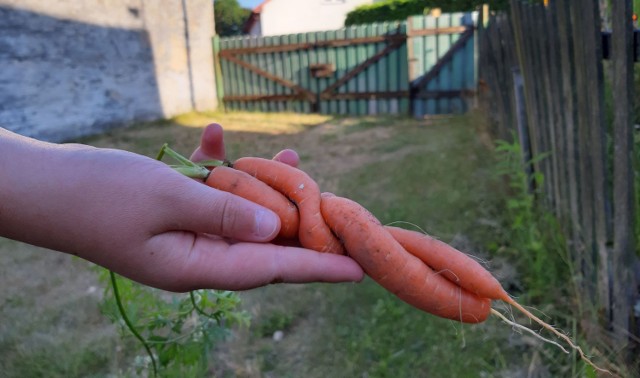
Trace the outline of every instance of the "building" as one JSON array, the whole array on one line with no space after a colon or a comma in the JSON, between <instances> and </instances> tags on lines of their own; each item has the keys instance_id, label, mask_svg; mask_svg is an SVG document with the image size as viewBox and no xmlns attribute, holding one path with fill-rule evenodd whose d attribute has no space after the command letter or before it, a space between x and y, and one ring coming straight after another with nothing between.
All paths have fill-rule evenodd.
<instances>
[{"instance_id":1,"label":"building","mask_svg":"<svg viewBox=\"0 0 640 378\"><path fill-rule=\"evenodd\" d=\"M360 5L371 4L376 0L265 0L253 10L243 29L245 33L255 36L281 35L338 29L344 26L344 22L348 13Z\"/></svg>"}]
</instances>

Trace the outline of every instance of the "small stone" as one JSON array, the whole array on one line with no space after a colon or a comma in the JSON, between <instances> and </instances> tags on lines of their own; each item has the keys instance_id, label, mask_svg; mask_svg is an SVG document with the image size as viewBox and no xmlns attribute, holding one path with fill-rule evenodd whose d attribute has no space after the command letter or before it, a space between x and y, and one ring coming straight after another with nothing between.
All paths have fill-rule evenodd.
<instances>
[{"instance_id":1,"label":"small stone","mask_svg":"<svg viewBox=\"0 0 640 378\"><path fill-rule=\"evenodd\" d=\"M277 331L275 331L273 335L273 340L277 342L281 341L283 339L284 335L283 331L279 330Z\"/></svg>"}]
</instances>

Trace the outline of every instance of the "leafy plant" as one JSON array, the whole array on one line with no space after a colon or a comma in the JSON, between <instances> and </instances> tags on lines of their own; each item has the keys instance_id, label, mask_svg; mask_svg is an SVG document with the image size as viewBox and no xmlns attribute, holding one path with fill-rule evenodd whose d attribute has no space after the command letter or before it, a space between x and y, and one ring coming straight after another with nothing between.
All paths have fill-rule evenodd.
<instances>
[{"instance_id":1,"label":"leafy plant","mask_svg":"<svg viewBox=\"0 0 640 378\"><path fill-rule=\"evenodd\" d=\"M558 288L565 288L563 278L570 265L568 261L566 243L558 222L546 208L542 200L544 180L544 175L534 169L535 165L548 157L548 153L541 154L528 161L523 160L522 148L518 142L509 142L498 139L496 150L499 155L497 173L505 177L511 190L505 204L505 223L506 233L502 250L515 257L524 276L524 281L532 298L550 298Z\"/></svg>"},{"instance_id":2,"label":"leafy plant","mask_svg":"<svg viewBox=\"0 0 640 378\"><path fill-rule=\"evenodd\" d=\"M216 33L220 36L230 36L242 34L242 28L245 22L251 13L251 10L242 7L237 0L214 0L214 12Z\"/></svg>"},{"instance_id":3,"label":"leafy plant","mask_svg":"<svg viewBox=\"0 0 640 378\"><path fill-rule=\"evenodd\" d=\"M102 312L116 324L120 326L124 338L135 337L139 342L137 349L141 353L134 359L133 373L138 374L146 372L154 376L202 376L208 369L208 355L215 343L227 335L229 326L236 325L248 326L249 320L248 313L236 310L240 300L236 294L228 291L199 290L191 292L187 295L171 295L133 282L102 269L100 275L101 279L107 286L101 308Z\"/></svg>"},{"instance_id":4,"label":"leafy plant","mask_svg":"<svg viewBox=\"0 0 640 378\"><path fill-rule=\"evenodd\" d=\"M440 8L444 12L462 12L473 11L479 6L483 4L488 3L492 9L505 9L508 5L508 0L453 0L449 1L435 0L387 0L365 5L361 5L348 13L345 22L345 26L377 22L406 20L409 16L422 14L433 8Z\"/></svg>"}]
</instances>

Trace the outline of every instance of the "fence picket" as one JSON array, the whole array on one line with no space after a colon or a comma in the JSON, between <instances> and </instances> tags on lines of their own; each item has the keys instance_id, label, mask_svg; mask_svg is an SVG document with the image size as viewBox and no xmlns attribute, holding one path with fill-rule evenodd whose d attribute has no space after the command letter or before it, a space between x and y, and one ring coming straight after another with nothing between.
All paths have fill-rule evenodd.
<instances>
[{"instance_id":1,"label":"fence picket","mask_svg":"<svg viewBox=\"0 0 640 378\"><path fill-rule=\"evenodd\" d=\"M638 261L634 251L634 174L631 164L633 153L633 124L630 105L633 100L633 51L630 1L613 0L617 12L613 19L628 20L615 25L616 36L612 36L612 52L613 75L612 90L614 107L614 127L608 128L605 117L603 59L598 0L550 0L547 5L533 4L520 0L511 0L510 13L492 16L487 27L480 30L480 63L481 83L489 88L489 97L482 102L491 112L504 113L494 115L502 136L506 129L514 129L512 121L517 111L513 106L513 89L504 90L504 71L515 65L523 74L528 133L534 156L546 151L552 152L550 158L534 167L534 171L543 173L548 184L541 188L548 201L539 205L555 212L565 234L577 281L579 320L601 321L606 329L614 330L618 343L615 348L627 346L637 330L630 322L630 307L638 294L632 272ZM609 148L608 141L613 141L613 150ZM515 45L515 52L510 52L510 45ZM515 61L510 62L510 56L516 56Z\"/></svg>"}]
</instances>

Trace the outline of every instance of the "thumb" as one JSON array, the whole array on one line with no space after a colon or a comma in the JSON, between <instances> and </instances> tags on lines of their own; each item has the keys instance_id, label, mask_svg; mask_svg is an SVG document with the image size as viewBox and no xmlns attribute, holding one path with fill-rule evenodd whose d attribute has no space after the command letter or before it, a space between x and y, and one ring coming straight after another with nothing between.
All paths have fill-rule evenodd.
<instances>
[{"instance_id":1,"label":"thumb","mask_svg":"<svg viewBox=\"0 0 640 378\"><path fill-rule=\"evenodd\" d=\"M181 193L176 200L178 204L173 208L179 217L179 229L192 232L212 234L241 241L256 242L264 242L272 240L278 233L280 229L280 219L273 211L233 194L217 190L192 180L186 180L186 187Z\"/></svg>"}]
</instances>

